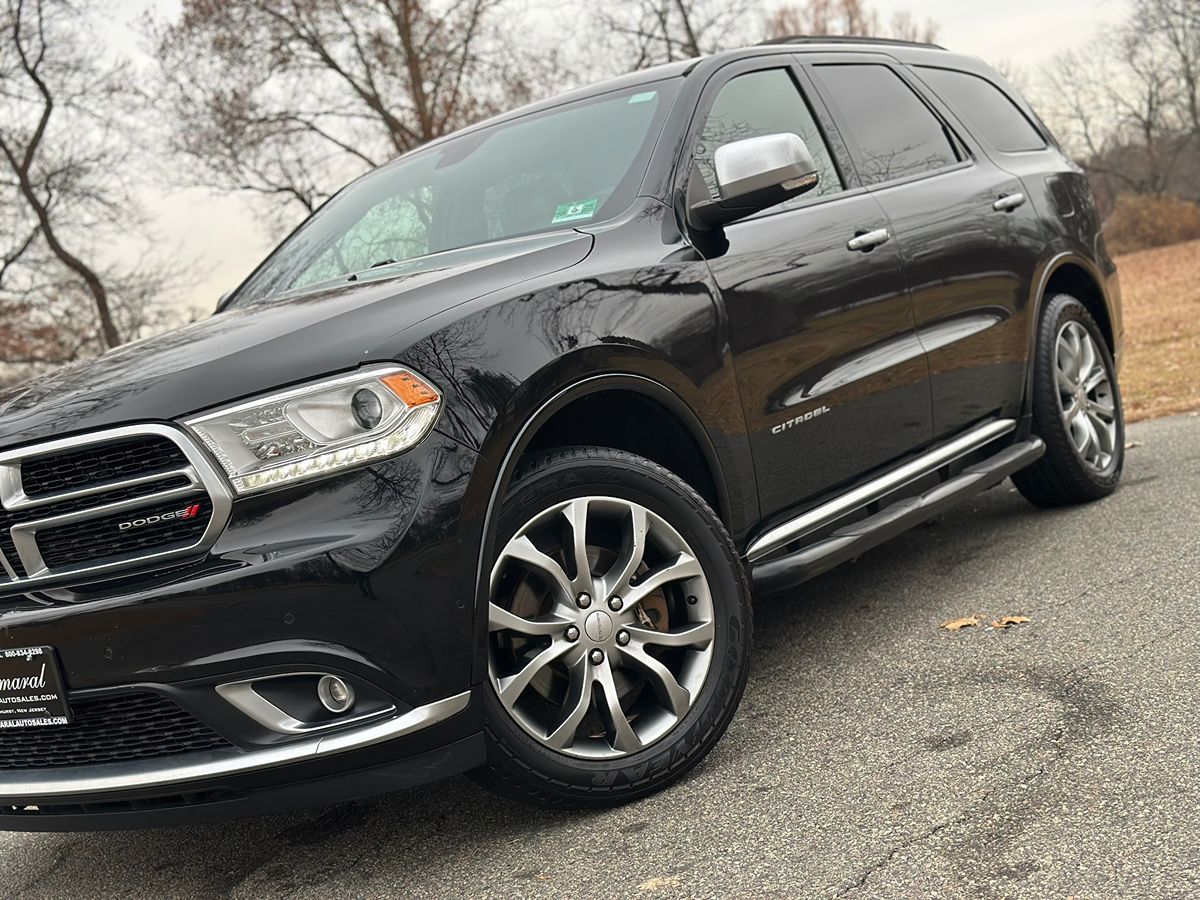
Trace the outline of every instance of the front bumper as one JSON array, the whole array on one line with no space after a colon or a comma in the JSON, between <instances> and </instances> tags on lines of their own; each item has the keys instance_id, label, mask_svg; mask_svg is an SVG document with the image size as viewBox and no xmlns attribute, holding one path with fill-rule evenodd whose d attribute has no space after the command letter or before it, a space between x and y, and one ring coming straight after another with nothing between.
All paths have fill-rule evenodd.
<instances>
[{"instance_id":1,"label":"front bumper","mask_svg":"<svg viewBox=\"0 0 1200 900\"><path fill-rule=\"evenodd\" d=\"M0 751L0 830L82 830L192 823L360 797L402 788L469 769L483 762L479 703L473 699L475 585L479 524L464 510L463 497L477 458L473 453L435 431L418 449L393 460L317 482L236 502L225 531L205 556L165 570L125 573L118 579L0 597L0 648L54 647L72 707L135 695L162 699L214 739L213 746L196 752L180 745L123 759L108 740L102 763L57 760L37 749L35 737L22 740L36 749L27 762ZM248 715L217 692L218 685L276 677L286 673L331 673L355 686L364 715L323 722L309 733L281 730Z\"/></svg>"},{"instance_id":2,"label":"front bumper","mask_svg":"<svg viewBox=\"0 0 1200 900\"><path fill-rule=\"evenodd\" d=\"M203 823L357 799L411 787L464 772L485 762L485 751L479 719L479 704L468 691L372 724L266 750L208 752L160 759L149 763L134 762L6 775L0 786L0 828L19 831L66 831L140 828Z\"/></svg>"}]
</instances>

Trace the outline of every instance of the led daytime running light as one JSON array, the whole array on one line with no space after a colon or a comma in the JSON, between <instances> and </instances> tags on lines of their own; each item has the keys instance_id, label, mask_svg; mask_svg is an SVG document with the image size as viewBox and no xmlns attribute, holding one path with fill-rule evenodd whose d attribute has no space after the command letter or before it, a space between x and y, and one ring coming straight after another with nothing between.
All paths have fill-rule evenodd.
<instances>
[{"instance_id":1,"label":"led daytime running light","mask_svg":"<svg viewBox=\"0 0 1200 900\"><path fill-rule=\"evenodd\" d=\"M203 414L185 423L203 442L226 472L236 493L242 495L320 477L404 452L417 444L433 426L441 407L441 395L418 375L405 368L393 365L367 368L266 395ZM364 418L364 409L374 413Z\"/></svg>"},{"instance_id":2,"label":"led daytime running light","mask_svg":"<svg viewBox=\"0 0 1200 900\"><path fill-rule=\"evenodd\" d=\"M317 476L395 454L413 445L426 430L426 422L432 420L436 414L436 407L424 406L409 414L399 431L374 440L308 457L297 462L234 477L232 483L239 494L249 493L289 482Z\"/></svg>"}]
</instances>

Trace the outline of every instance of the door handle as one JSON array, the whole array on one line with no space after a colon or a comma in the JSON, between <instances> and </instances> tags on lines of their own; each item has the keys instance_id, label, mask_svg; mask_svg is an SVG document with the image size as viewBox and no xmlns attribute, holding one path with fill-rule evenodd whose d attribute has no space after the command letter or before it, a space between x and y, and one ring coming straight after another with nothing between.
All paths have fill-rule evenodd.
<instances>
[{"instance_id":1,"label":"door handle","mask_svg":"<svg viewBox=\"0 0 1200 900\"><path fill-rule=\"evenodd\" d=\"M875 230L857 235L847 242L847 248L852 251L868 251L887 242L890 238L890 232L885 228Z\"/></svg>"},{"instance_id":2,"label":"door handle","mask_svg":"<svg viewBox=\"0 0 1200 900\"><path fill-rule=\"evenodd\" d=\"M1007 212L1015 210L1021 206L1026 202L1026 196L1022 193L1018 192L1004 196L995 201L992 206L993 210L1000 212Z\"/></svg>"}]
</instances>

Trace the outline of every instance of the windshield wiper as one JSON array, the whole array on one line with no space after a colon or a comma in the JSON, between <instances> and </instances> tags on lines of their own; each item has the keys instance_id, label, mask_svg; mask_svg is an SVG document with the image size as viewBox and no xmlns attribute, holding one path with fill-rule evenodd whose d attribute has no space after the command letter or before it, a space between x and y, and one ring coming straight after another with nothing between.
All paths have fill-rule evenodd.
<instances>
[{"instance_id":1,"label":"windshield wiper","mask_svg":"<svg viewBox=\"0 0 1200 900\"><path fill-rule=\"evenodd\" d=\"M361 271L368 271L377 268L395 264L399 261L389 258L371 264L368 268ZM348 276L346 280L351 282L358 281L359 273L353 273Z\"/></svg>"}]
</instances>

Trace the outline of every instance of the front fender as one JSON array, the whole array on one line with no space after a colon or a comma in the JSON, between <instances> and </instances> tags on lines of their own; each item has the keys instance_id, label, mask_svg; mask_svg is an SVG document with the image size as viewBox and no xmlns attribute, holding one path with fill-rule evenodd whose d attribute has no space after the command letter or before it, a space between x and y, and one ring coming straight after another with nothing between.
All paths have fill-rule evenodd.
<instances>
[{"instance_id":1,"label":"front fender","mask_svg":"<svg viewBox=\"0 0 1200 900\"><path fill-rule=\"evenodd\" d=\"M529 283L522 294L470 304L426 325L428 330L397 357L435 382L446 398L438 429L479 452L466 492L463 513L478 564L472 575L475 597L487 597L486 577L499 506L522 450L544 422L565 404L596 390L632 390L649 395L678 416L706 454L735 538L758 518L748 438L718 297L704 261L686 248L665 248L655 235L634 248L625 236L621 253L604 253L603 237L590 258L570 271L570 282ZM475 615L482 648L486 616ZM605 257L623 262L616 272L601 262Z\"/></svg>"}]
</instances>

